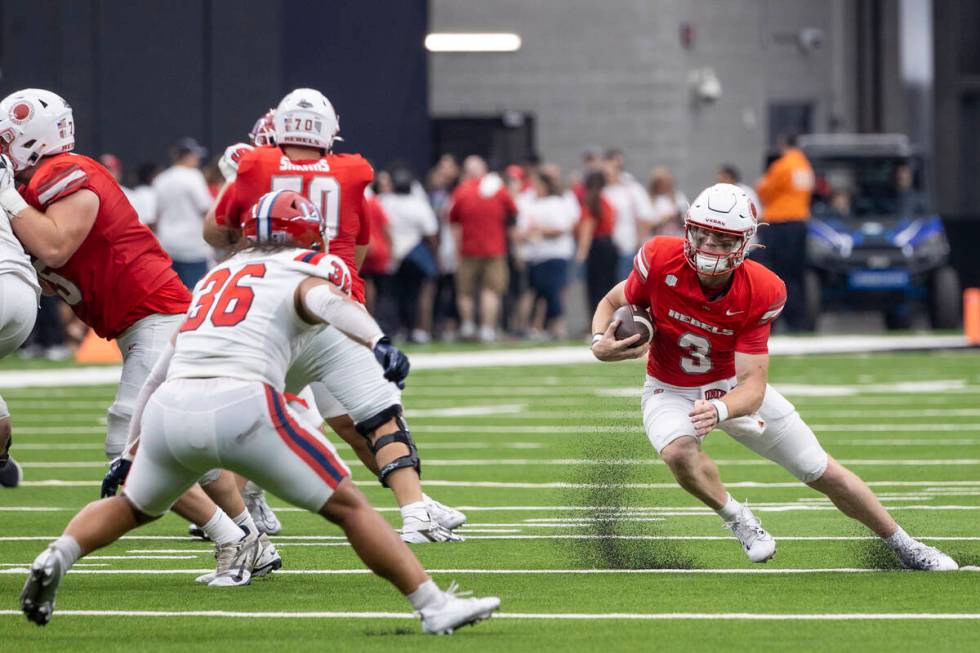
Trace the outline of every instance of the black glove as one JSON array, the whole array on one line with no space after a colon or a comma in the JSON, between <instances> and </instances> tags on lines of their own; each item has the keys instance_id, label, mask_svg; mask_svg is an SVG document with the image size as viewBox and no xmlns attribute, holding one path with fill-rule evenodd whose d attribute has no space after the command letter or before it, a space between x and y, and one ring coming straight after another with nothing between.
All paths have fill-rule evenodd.
<instances>
[{"instance_id":1,"label":"black glove","mask_svg":"<svg viewBox=\"0 0 980 653\"><path fill-rule=\"evenodd\" d=\"M131 467L132 461L121 458L117 458L110 463L110 467L104 478L102 483L100 496L104 498L116 495L119 487L125 482Z\"/></svg>"},{"instance_id":2,"label":"black glove","mask_svg":"<svg viewBox=\"0 0 980 653\"><path fill-rule=\"evenodd\" d=\"M400 350L392 344L390 338L384 336L378 341L373 350L374 355L384 370L384 377L391 382L395 383L400 389L404 389L405 385L404 380L409 375L410 365L408 357Z\"/></svg>"}]
</instances>

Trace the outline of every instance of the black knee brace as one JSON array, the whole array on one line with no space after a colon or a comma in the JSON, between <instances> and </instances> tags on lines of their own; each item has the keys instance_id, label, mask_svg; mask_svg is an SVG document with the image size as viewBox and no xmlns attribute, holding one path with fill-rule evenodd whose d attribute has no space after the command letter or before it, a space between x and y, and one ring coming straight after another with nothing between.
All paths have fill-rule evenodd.
<instances>
[{"instance_id":1,"label":"black knee brace","mask_svg":"<svg viewBox=\"0 0 980 653\"><path fill-rule=\"evenodd\" d=\"M409 453L393 460L380 469L378 475L382 487L388 487L387 477L397 469L412 467L421 476L421 464L416 446L402 416L401 407L397 405L387 409L374 418L361 423L356 426L357 430L368 439L369 447L376 456L380 449L394 443L402 443L408 447ZM375 430L392 419L394 418L398 427L398 431L378 437L373 443L370 439L370 435ZM369 430L365 427L374 426Z\"/></svg>"}]
</instances>

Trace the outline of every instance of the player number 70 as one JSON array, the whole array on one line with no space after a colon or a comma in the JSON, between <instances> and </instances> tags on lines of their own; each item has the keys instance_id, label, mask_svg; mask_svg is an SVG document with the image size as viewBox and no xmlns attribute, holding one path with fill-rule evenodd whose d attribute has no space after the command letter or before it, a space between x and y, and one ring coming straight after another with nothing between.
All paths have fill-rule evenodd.
<instances>
[{"instance_id":1,"label":"player number 70","mask_svg":"<svg viewBox=\"0 0 980 653\"><path fill-rule=\"evenodd\" d=\"M316 176L309 179L308 186L304 191L304 177L299 175L272 176L272 191L286 190L296 192L306 196L319 210L325 222L324 237L328 242L337 236L339 227L340 185L336 178L328 176Z\"/></svg>"}]
</instances>

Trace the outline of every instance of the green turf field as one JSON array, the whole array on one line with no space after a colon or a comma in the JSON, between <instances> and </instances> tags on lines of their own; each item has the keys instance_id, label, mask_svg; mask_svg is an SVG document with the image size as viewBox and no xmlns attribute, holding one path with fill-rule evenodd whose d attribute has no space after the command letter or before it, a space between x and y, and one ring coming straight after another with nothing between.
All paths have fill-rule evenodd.
<instances>
[{"instance_id":1,"label":"green turf field","mask_svg":"<svg viewBox=\"0 0 980 653\"><path fill-rule=\"evenodd\" d=\"M977 650L980 639L980 573L923 574L899 571L887 549L813 491L716 431L705 442L736 499L748 501L780 544L774 561L753 566L713 513L677 488L642 433L638 407L643 368L637 363L413 372L405 401L423 460L423 479L431 495L468 513L462 544L414 546L414 550L442 586L456 579L464 589L502 597L501 615L448 638L424 637L402 598L362 567L335 527L272 499L285 528L275 540L285 563L283 570L246 588L212 589L192 581L212 565L210 545L187 538L185 523L170 515L80 562L62 584L53 621L42 630L15 612L26 566L81 506L96 496L105 465L102 455L104 413L114 390L108 386L4 389L15 424L14 456L24 464L25 484L0 493L0 651L132 651L299 650L608 651L631 650ZM907 530L946 550L963 565L980 565L980 351L865 356L774 358L771 379L795 403L828 450L871 484ZM353 475L384 516L397 523L393 499L360 467ZM344 613L385 612L381 618Z\"/></svg>"}]
</instances>

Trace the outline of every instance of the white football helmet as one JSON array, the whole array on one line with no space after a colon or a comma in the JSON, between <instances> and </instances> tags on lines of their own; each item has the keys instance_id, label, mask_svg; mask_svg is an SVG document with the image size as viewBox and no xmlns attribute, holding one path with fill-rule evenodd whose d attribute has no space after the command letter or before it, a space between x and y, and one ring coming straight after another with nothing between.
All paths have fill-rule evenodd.
<instances>
[{"instance_id":1,"label":"white football helmet","mask_svg":"<svg viewBox=\"0 0 980 653\"><path fill-rule=\"evenodd\" d=\"M276 144L280 146L285 145L294 145L319 148L329 152L339 130L339 119L328 99L321 92L308 88L299 88L286 95L276 108L273 120Z\"/></svg>"},{"instance_id":2,"label":"white football helmet","mask_svg":"<svg viewBox=\"0 0 980 653\"><path fill-rule=\"evenodd\" d=\"M43 156L71 151L74 147L74 126L72 110L66 101L55 93L41 89L24 89L10 94L0 102L0 154L6 154L13 163L15 171L19 172L36 164Z\"/></svg>"},{"instance_id":3,"label":"white football helmet","mask_svg":"<svg viewBox=\"0 0 980 653\"><path fill-rule=\"evenodd\" d=\"M737 268L744 260L758 225L758 213L754 203L740 187L732 184L718 183L702 191L692 203L685 216L685 255L690 265L700 274L711 276L720 276ZM705 249L706 242L713 233L715 243L710 252Z\"/></svg>"}]
</instances>

